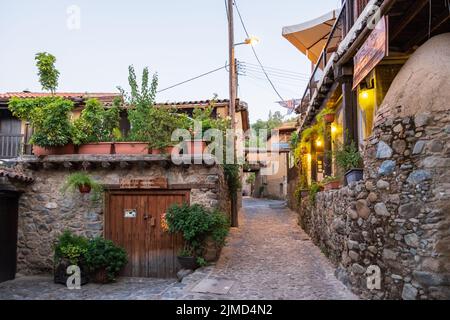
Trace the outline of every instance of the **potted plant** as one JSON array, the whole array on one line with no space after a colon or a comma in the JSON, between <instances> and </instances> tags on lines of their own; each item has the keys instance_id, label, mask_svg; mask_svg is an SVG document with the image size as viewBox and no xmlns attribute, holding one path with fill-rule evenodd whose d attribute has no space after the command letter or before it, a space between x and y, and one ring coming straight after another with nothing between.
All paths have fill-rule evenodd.
<instances>
[{"instance_id":1,"label":"potted plant","mask_svg":"<svg viewBox=\"0 0 450 320\"><path fill-rule=\"evenodd\" d=\"M94 200L99 199L101 194L103 191L103 187L88 175L83 172L77 172L68 176L62 190L63 194L68 190L73 191L78 189L79 192L83 194L87 194L92 192L92 199Z\"/></svg>"},{"instance_id":2,"label":"potted plant","mask_svg":"<svg viewBox=\"0 0 450 320\"><path fill-rule=\"evenodd\" d=\"M66 285L69 275L67 273L67 268L72 265L77 265L81 271L81 286L89 282L89 275L85 257L88 249L88 240L83 237L74 235L69 231L65 231L59 238L54 247L54 282Z\"/></svg>"},{"instance_id":3,"label":"potted plant","mask_svg":"<svg viewBox=\"0 0 450 320\"><path fill-rule=\"evenodd\" d=\"M105 284L114 281L119 273L128 262L126 250L115 245L112 241L98 237L90 240L87 247L86 260L86 264L90 272L92 282L99 283Z\"/></svg>"},{"instance_id":4,"label":"potted plant","mask_svg":"<svg viewBox=\"0 0 450 320\"><path fill-rule=\"evenodd\" d=\"M51 97L28 99L12 98L9 102L8 109L18 118L25 121L29 121L33 128L33 133L29 141L33 146L33 153L38 156L52 155L71 154L75 152L72 142L72 125L69 118L69 114L72 110L74 105L73 102L59 97Z\"/></svg>"},{"instance_id":5,"label":"potted plant","mask_svg":"<svg viewBox=\"0 0 450 320\"><path fill-rule=\"evenodd\" d=\"M114 143L115 150L115 154L137 155L140 155L149 154L149 147L148 143L142 142L133 142L122 141L118 142Z\"/></svg>"},{"instance_id":6,"label":"potted plant","mask_svg":"<svg viewBox=\"0 0 450 320\"><path fill-rule=\"evenodd\" d=\"M326 106L317 116L317 120L319 121L323 120L325 123L330 124L334 122L335 120L335 111L333 108L327 107Z\"/></svg>"},{"instance_id":7,"label":"potted plant","mask_svg":"<svg viewBox=\"0 0 450 320\"><path fill-rule=\"evenodd\" d=\"M78 154L111 154L113 145L114 130L119 126L119 113L120 98L116 98L112 108L106 110L100 101L96 99L89 99L86 104L79 118L75 120L74 125L73 141L78 147Z\"/></svg>"},{"instance_id":8,"label":"potted plant","mask_svg":"<svg viewBox=\"0 0 450 320\"><path fill-rule=\"evenodd\" d=\"M335 152L335 159L338 166L345 171L345 181L347 185L352 182L359 181L363 179L363 173L362 164L363 160L354 141L350 145L337 145Z\"/></svg>"},{"instance_id":9,"label":"potted plant","mask_svg":"<svg viewBox=\"0 0 450 320\"><path fill-rule=\"evenodd\" d=\"M323 184L325 192L326 191L333 190L341 188L340 187L340 178L335 176L328 176L324 178L321 183Z\"/></svg>"},{"instance_id":10,"label":"potted plant","mask_svg":"<svg viewBox=\"0 0 450 320\"><path fill-rule=\"evenodd\" d=\"M210 236L216 246L220 247L224 245L226 236L228 235L229 223L227 217L222 213L218 211L210 211L197 204L192 206L187 204L171 206L165 216L167 223L169 233L181 233L185 242L184 249L178 254L178 261L182 268L187 269L194 269L198 267L198 263L203 257L206 241Z\"/></svg>"}]
</instances>

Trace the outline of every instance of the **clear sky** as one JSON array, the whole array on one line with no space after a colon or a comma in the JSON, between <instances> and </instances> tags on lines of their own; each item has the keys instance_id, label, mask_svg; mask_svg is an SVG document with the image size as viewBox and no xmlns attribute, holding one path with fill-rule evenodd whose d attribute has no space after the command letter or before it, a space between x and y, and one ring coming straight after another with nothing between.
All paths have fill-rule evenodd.
<instances>
[{"instance_id":1,"label":"clear sky","mask_svg":"<svg viewBox=\"0 0 450 320\"><path fill-rule=\"evenodd\" d=\"M33 55L44 50L57 56L57 68L61 71L58 91L87 92L115 92L118 85L127 88L127 66L133 63L140 77L142 67L149 65L151 72L159 72L160 89L224 65L228 57L228 45L227 24L224 0L146 0L110 1L104 0L52 0L0 0L0 37L2 45L0 52L0 92L29 90L40 91ZM307 59L281 35L282 27L303 22L317 17L339 6L340 0L236 0L251 35L258 36L261 41L256 49L264 65L307 75L310 71L310 65ZM239 78L239 96L249 104L251 120L266 119L270 111L284 110L273 102L279 100L266 81L262 80L263 75L255 72ZM222 70L212 75L157 95L158 102L209 99L216 93L222 98L228 98L228 79L226 70ZM273 80L284 99L300 98L306 85L300 75L293 80L275 76ZM67 22L70 17L66 9L75 4L80 10L80 29L68 29ZM240 45L237 49L237 60L257 64L250 47ZM244 40L245 36L236 14L236 43Z\"/></svg>"}]
</instances>

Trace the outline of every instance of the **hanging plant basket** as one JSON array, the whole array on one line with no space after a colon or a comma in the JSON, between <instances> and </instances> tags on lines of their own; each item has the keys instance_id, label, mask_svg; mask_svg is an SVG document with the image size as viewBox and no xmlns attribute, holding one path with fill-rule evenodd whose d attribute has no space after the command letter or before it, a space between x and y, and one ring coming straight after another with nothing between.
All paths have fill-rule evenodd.
<instances>
[{"instance_id":1,"label":"hanging plant basket","mask_svg":"<svg viewBox=\"0 0 450 320\"><path fill-rule=\"evenodd\" d=\"M92 187L89 185L81 185L77 188L79 188L80 193L85 194L89 194L91 191Z\"/></svg>"},{"instance_id":2,"label":"hanging plant basket","mask_svg":"<svg viewBox=\"0 0 450 320\"><path fill-rule=\"evenodd\" d=\"M333 113L329 113L331 114L325 114L323 119L325 119L323 120L327 123L333 123L335 120L335 114Z\"/></svg>"}]
</instances>

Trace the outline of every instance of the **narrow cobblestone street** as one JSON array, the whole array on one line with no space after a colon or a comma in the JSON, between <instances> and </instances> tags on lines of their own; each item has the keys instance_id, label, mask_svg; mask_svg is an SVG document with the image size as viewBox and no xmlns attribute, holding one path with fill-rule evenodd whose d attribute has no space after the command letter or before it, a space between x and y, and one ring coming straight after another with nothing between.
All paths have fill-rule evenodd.
<instances>
[{"instance_id":1,"label":"narrow cobblestone street","mask_svg":"<svg viewBox=\"0 0 450 320\"><path fill-rule=\"evenodd\" d=\"M110 285L100 285L90 284L77 291L71 291L60 285L53 284L50 277L24 277L0 284L0 299L264 299L357 299L335 278L333 267L326 258L296 223L296 215L283 207L282 202L266 200L245 199L243 214L240 220L240 228L232 230L227 245L223 250L220 258L216 265L201 269L183 279L181 283L173 280L139 279L122 278L117 283ZM194 292L199 283L206 279L224 281L231 280L227 294L202 293Z\"/></svg>"}]
</instances>

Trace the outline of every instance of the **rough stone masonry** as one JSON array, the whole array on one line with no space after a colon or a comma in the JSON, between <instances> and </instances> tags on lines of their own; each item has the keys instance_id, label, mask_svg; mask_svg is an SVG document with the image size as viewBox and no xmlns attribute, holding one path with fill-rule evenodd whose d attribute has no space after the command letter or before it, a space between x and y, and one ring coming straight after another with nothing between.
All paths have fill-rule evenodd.
<instances>
[{"instance_id":1,"label":"rough stone masonry","mask_svg":"<svg viewBox=\"0 0 450 320\"><path fill-rule=\"evenodd\" d=\"M314 204L303 198L299 219L302 226L311 236L313 240L336 265L338 278L363 298L378 299L450 299L450 111L441 111L394 118L387 114L381 113L364 155L365 175L364 181L352 184L339 190L319 193ZM368 290L366 270L372 265L381 267L382 290Z\"/></svg>"},{"instance_id":2,"label":"rough stone masonry","mask_svg":"<svg viewBox=\"0 0 450 320\"><path fill-rule=\"evenodd\" d=\"M94 202L90 201L90 196L77 193L62 194L61 189L67 177L75 169L66 169L62 163L45 168L38 165L40 169L27 170L27 174L31 175L35 182L22 188L23 193L19 202L18 249L18 272L24 274L32 274L47 273L53 271L53 246L58 236L66 229L83 236L92 237L103 235L104 219L104 208L103 201ZM167 177L169 186L176 186L190 189L190 204L201 204L210 209L219 208L225 212L229 211L228 196L222 170L219 166L208 167L203 165L179 166L164 166L157 162L152 162L145 165L139 164L104 168L101 164L90 168L85 171L102 185L118 185L121 178Z\"/></svg>"}]
</instances>

